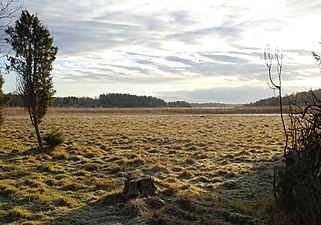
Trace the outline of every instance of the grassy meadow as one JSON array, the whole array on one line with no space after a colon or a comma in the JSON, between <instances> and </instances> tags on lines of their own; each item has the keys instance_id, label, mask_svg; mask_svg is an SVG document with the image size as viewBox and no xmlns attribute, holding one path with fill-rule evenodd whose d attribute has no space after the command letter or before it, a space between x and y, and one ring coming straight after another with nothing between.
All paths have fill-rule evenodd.
<instances>
[{"instance_id":1,"label":"grassy meadow","mask_svg":"<svg viewBox=\"0 0 321 225\"><path fill-rule=\"evenodd\" d=\"M28 117L21 109L4 109L5 120L0 137L0 224L150 224L269 224L269 211L272 207L272 190L273 166L281 164L284 141L280 119L277 115L217 115L204 112L194 113L159 113L121 110L103 111L68 109L56 111L52 108L40 126L43 133L60 128L65 134L65 143L53 150L47 149L41 151L37 149L35 134ZM157 196L145 198L138 198L126 201L121 194L127 175L150 175L157 183Z\"/></svg>"}]
</instances>

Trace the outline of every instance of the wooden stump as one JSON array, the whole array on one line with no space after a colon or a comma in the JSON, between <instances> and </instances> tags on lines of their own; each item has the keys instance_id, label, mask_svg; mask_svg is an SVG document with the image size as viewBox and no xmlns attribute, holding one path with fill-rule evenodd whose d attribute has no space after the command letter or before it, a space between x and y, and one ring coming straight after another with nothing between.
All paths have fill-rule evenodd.
<instances>
[{"instance_id":1,"label":"wooden stump","mask_svg":"<svg viewBox=\"0 0 321 225\"><path fill-rule=\"evenodd\" d=\"M127 199L130 198L138 197L139 196L141 197L154 196L157 189L157 188L154 183L154 182L151 177L145 176L140 177L128 178L127 179L125 182L125 185L123 190L123 194L125 195Z\"/></svg>"}]
</instances>

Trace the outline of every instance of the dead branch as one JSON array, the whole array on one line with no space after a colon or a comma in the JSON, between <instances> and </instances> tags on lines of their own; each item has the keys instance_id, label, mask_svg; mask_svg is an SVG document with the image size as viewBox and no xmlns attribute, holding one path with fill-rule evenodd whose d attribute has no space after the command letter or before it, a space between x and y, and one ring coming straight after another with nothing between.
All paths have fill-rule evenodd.
<instances>
[{"instance_id":1,"label":"dead branch","mask_svg":"<svg viewBox=\"0 0 321 225\"><path fill-rule=\"evenodd\" d=\"M273 54L272 55L270 47L271 46L267 45L264 51L264 56L265 62L268 72L269 87L273 90L279 91L278 92L279 103L280 109L280 114L285 138L284 155L286 159L286 153L288 145L288 135L284 119L283 112L283 106L282 91L281 86L282 88L281 80L282 68L283 60L283 56L278 50ZM273 73L272 68L274 59L276 62L276 70L277 74L276 79Z\"/></svg>"}]
</instances>

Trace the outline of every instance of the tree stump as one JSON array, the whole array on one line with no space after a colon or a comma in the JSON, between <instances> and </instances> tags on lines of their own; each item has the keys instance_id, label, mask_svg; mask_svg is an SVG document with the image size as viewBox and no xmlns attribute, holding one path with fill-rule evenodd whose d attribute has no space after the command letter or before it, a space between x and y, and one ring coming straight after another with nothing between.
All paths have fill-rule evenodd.
<instances>
[{"instance_id":1,"label":"tree stump","mask_svg":"<svg viewBox=\"0 0 321 225\"><path fill-rule=\"evenodd\" d=\"M154 183L154 182L151 177L145 176L140 177L128 178L127 179L125 182L125 185L123 190L123 194L125 195L127 199L132 198L138 197L139 196L141 197L154 196L157 189L157 188Z\"/></svg>"}]
</instances>

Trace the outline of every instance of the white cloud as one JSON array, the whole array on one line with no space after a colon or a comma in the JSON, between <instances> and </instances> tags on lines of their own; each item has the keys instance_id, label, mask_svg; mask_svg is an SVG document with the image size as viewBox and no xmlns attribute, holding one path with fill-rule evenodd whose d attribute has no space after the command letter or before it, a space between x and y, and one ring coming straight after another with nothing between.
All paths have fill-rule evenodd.
<instances>
[{"instance_id":1,"label":"white cloud","mask_svg":"<svg viewBox=\"0 0 321 225\"><path fill-rule=\"evenodd\" d=\"M59 54L54 66L53 74L56 88L59 95L98 95L103 92L129 92L137 94L152 93L161 96L161 93L167 93L167 99L175 96L181 100L185 100L185 93L194 94L199 100L210 99L213 92L207 90L221 90L222 95L229 96L229 102L242 101L237 94L233 100L229 91L234 94L239 90L247 89L241 93L253 92L252 96L258 96L258 90L262 93L270 93L266 83L266 71L262 55L266 42L281 49L284 54L284 79L293 87L299 83L308 85L320 76L318 69L314 70L314 61L309 51L321 49L318 43L321 37L321 32L312 25L321 20L321 3L314 1L285 0L257 1L248 0L228 1L224 0L212 1L208 0L188 1L157 0L153 1L131 0L99 0L93 1L77 0L25 0L25 8L37 14L53 35L55 43L59 48ZM74 87L72 92L67 91L68 83ZM4 90L10 90L10 80ZM263 92L264 86L268 91Z\"/></svg>"}]
</instances>

